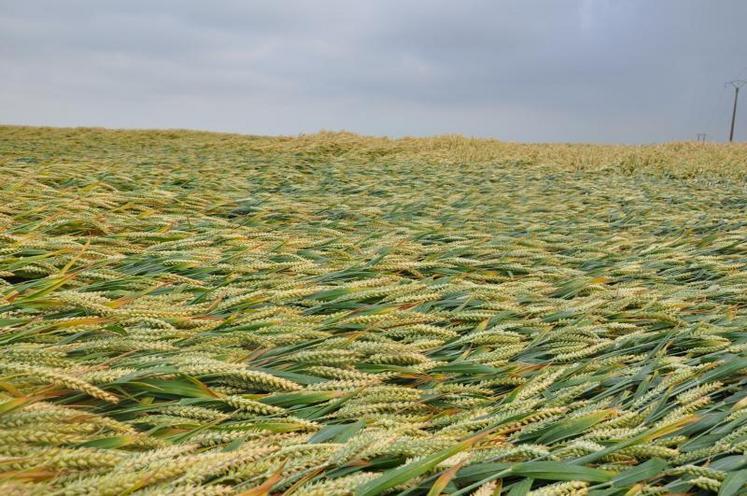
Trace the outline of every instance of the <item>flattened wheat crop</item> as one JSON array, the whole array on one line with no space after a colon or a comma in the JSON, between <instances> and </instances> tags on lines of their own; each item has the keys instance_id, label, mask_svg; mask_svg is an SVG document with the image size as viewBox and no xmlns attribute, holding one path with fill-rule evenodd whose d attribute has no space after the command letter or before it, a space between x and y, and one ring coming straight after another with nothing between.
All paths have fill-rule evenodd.
<instances>
[{"instance_id":1,"label":"flattened wheat crop","mask_svg":"<svg viewBox=\"0 0 747 496\"><path fill-rule=\"evenodd\" d=\"M0 127L0 488L5 495L469 495L575 495L744 494L747 475L747 146L683 143L641 147L574 145L522 145L454 137L390 140L334 132L285 139L201 133Z\"/></svg>"}]
</instances>

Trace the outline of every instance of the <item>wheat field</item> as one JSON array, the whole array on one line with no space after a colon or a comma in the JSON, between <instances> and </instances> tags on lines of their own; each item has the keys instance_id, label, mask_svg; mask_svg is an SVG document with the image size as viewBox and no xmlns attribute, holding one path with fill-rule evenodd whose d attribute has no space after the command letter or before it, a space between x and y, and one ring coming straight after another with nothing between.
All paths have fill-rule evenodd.
<instances>
[{"instance_id":1,"label":"wheat field","mask_svg":"<svg viewBox=\"0 0 747 496\"><path fill-rule=\"evenodd\" d=\"M646 146L528 145L450 136L393 140L333 132L276 138L178 131L120 131L2 126L0 130L0 488L4 495L315 495L583 495L746 494L747 463L747 145L678 143Z\"/></svg>"}]
</instances>

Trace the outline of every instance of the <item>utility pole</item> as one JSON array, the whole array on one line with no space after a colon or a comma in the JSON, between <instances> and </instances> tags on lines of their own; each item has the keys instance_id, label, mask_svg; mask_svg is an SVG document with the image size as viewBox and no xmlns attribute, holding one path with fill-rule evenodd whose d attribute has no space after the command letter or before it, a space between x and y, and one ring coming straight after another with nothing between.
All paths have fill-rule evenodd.
<instances>
[{"instance_id":1,"label":"utility pole","mask_svg":"<svg viewBox=\"0 0 747 496\"><path fill-rule=\"evenodd\" d=\"M735 126L736 114L738 101L739 91L741 87L747 84L747 81L743 80L732 80L724 84L728 86L732 86L735 90L733 109L730 128L729 141L733 143L734 130Z\"/></svg>"}]
</instances>

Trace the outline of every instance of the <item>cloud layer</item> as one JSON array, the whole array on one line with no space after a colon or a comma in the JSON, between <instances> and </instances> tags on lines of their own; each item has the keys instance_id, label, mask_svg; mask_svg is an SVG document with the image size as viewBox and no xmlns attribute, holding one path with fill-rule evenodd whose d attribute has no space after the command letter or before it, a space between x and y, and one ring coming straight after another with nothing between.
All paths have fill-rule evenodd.
<instances>
[{"instance_id":1,"label":"cloud layer","mask_svg":"<svg viewBox=\"0 0 747 496\"><path fill-rule=\"evenodd\" d=\"M132 1L122 2L31 0L23 2L0 0L0 109L0 122L21 124L191 128L262 134L290 134L340 128L368 134L421 135L453 132L523 141L647 142L692 139L700 131L722 140L726 135L732 95L722 82L737 77L747 78L747 45L742 34L747 7L743 0L500 0L422 0L172 1ZM738 124L737 136L747 140L747 100Z\"/></svg>"}]
</instances>

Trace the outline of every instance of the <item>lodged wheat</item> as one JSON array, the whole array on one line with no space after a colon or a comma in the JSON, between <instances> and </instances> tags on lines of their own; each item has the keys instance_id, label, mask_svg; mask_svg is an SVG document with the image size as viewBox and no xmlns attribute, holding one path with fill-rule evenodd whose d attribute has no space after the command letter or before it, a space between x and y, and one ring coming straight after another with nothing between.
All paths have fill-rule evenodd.
<instances>
[{"instance_id":1,"label":"lodged wheat","mask_svg":"<svg viewBox=\"0 0 747 496\"><path fill-rule=\"evenodd\" d=\"M0 489L15 495L253 495L500 494L572 495L743 493L747 431L747 183L747 148L743 145L676 143L639 147L582 145L525 145L457 137L385 139L334 133L275 138L177 131L114 131L0 126Z\"/></svg>"}]
</instances>

